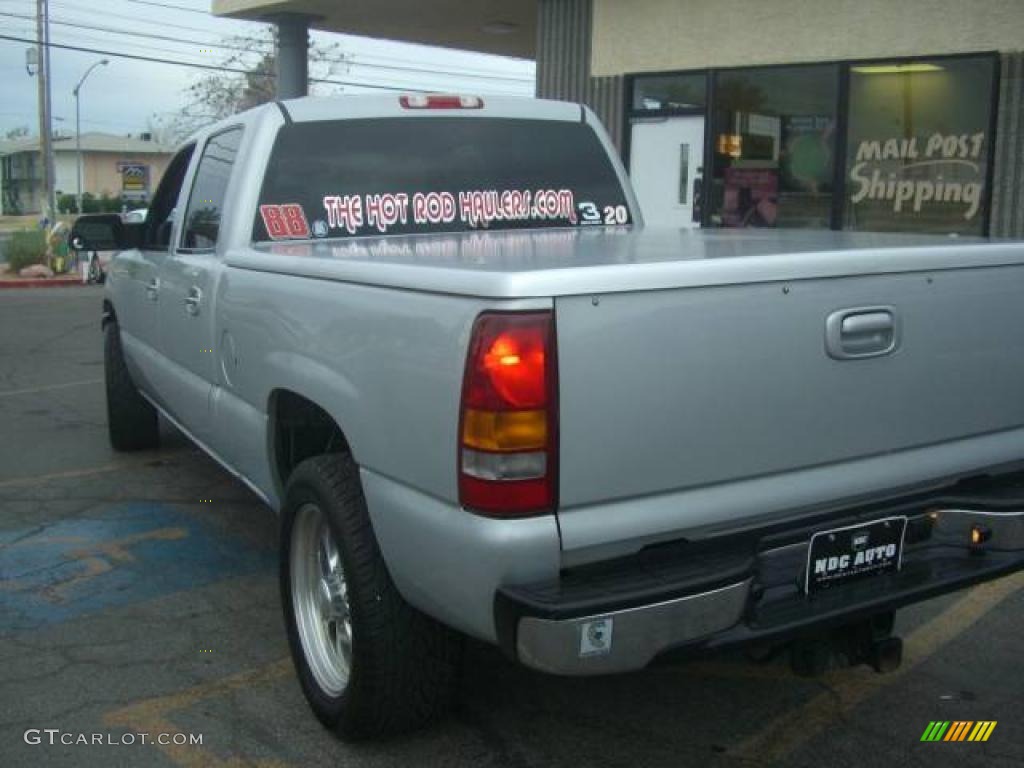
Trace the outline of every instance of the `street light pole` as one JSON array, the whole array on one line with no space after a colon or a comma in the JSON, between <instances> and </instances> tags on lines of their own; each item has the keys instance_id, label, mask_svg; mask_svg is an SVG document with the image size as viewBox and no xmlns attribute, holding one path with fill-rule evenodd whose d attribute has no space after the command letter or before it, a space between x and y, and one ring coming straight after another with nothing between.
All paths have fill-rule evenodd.
<instances>
[{"instance_id":1,"label":"street light pole","mask_svg":"<svg viewBox=\"0 0 1024 768\"><path fill-rule=\"evenodd\" d=\"M78 215L83 214L82 205L82 157L80 137L80 89L88 76L97 66L105 66L110 62L106 59L102 59L89 67L83 75L74 89L73 94L75 99L76 119L76 167L77 185L76 206Z\"/></svg>"}]
</instances>

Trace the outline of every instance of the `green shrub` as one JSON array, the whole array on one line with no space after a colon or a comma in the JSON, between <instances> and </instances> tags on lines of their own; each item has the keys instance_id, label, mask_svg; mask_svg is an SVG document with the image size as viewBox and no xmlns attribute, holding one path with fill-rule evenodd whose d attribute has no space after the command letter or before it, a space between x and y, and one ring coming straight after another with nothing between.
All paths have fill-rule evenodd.
<instances>
[{"instance_id":1,"label":"green shrub","mask_svg":"<svg viewBox=\"0 0 1024 768\"><path fill-rule=\"evenodd\" d=\"M83 213L120 213L124 204L120 197L104 195L98 198L91 193L87 192L82 195L82 203ZM58 198L58 209L62 214L78 214L77 196L73 194L61 194ZM129 204L127 208L145 207L145 201Z\"/></svg>"},{"instance_id":2,"label":"green shrub","mask_svg":"<svg viewBox=\"0 0 1024 768\"><path fill-rule=\"evenodd\" d=\"M16 274L22 268L35 264L42 264L46 262L46 248L44 232L38 230L14 231L4 248L4 255L9 267L9 272Z\"/></svg>"},{"instance_id":3,"label":"green shrub","mask_svg":"<svg viewBox=\"0 0 1024 768\"><path fill-rule=\"evenodd\" d=\"M77 197L73 194L61 194L58 198L58 209L60 213L67 214L78 214Z\"/></svg>"},{"instance_id":4,"label":"green shrub","mask_svg":"<svg viewBox=\"0 0 1024 768\"><path fill-rule=\"evenodd\" d=\"M89 192L85 192L82 197L82 212L87 214L100 212L99 202L93 194Z\"/></svg>"},{"instance_id":5,"label":"green shrub","mask_svg":"<svg viewBox=\"0 0 1024 768\"><path fill-rule=\"evenodd\" d=\"M102 212L111 213L115 213L120 212L123 204L119 197L109 197L105 195L100 198L100 207Z\"/></svg>"}]
</instances>

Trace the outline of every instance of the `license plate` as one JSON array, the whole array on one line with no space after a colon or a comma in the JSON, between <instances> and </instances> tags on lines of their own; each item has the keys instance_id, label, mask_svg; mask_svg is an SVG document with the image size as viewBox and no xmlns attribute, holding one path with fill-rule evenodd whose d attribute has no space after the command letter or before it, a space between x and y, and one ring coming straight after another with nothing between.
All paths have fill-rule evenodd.
<instances>
[{"instance_id":1,"label":"license plate","mask_svg":"<svg viewBox=\"0 0 1024 768\"><path fill-rule=\"evenodd\" d=\"M812 536L809 548L805 584L805 590L808 594L859 579L894 571L900 569L904 532L907 518L901 516L816 533Z\"/></svg>"}]
</instances>

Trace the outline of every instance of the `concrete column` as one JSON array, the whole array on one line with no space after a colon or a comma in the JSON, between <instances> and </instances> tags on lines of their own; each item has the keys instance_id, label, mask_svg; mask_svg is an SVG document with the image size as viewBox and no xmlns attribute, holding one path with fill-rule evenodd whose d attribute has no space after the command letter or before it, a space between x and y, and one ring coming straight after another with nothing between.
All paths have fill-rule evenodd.
<instances>
[{"instance_id":1,"label":"concrete column","mask_svg":"<svg viewBox=\"0 0 1024 768\"><path fill-rule=\"evenodd\" d=\"M308 33L310 17L302 14L279 14L270 19L277 25L276 46L276 95L278 99L298 98L308 95Z\"/></svg>"},{"instance_id":2,"label":"concrete column","mask_svg":"<svg viewBox=\"0 0 1024 768\"><path fill-rule=\"evenodd\" d=\"M623 95L624 78L620 76L596 78L591 76L590 68L593 0L538 0L536 75L538 97L586 103L601 120L617 148L622 148Z\"/></svg>"},{"instance_id":3,"label":"concrete column","mask_svg":"<svg viewBox=\"0 0 1024 768\"><path fill-rule=\"evenodd\" d=\"M1024 238L1024 51L1001 54L1002 67L996 132L995 161L992 182L992 204L990 218L990 236Z\"/></svg>"}]
</instances>

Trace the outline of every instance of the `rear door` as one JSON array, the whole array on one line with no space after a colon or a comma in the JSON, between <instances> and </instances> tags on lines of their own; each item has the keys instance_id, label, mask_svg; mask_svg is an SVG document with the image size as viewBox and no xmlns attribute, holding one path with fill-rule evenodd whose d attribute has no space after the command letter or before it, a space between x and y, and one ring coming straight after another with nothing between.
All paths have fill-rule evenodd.
<instances>
[{"instance_id":1,"label":"rear door","mask_svg":"<svg viewBox=\"0 0 1024 768\"><path fill-rule=\"evenodd\" d=\"M167 405L172 415L196 437L205 442L209 437L210 399L216 373L215 328L212 300L221 265L217 252L221 216L242 135L242 127L234 127L211 136L203 146L179 229L177 245L172 255L164 261L160 275L160 348L166 360L169 382L166 394Z\"/></svg>"}]
</instances>

